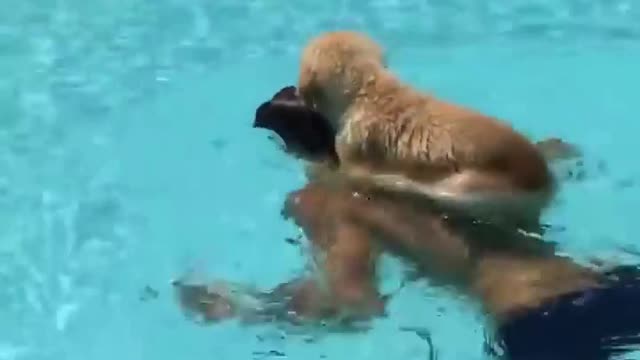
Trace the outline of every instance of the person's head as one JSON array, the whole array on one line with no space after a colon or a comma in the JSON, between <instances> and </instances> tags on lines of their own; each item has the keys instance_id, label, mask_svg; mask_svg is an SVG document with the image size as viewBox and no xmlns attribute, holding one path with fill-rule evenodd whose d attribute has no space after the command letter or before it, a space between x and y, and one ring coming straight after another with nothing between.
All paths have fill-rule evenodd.
<instances>
[{"instance_id":1,"label":"person's head","mask_svg":"<svg viewBox=\"0 0 640 360\"><path fill-rule=\"evenodd\" d=\"M327 120L322 115L306 106L298 96L295 87L289 86L280 90L271 100L264 103L257 109L253 127L267 129L276 133L285 143L286 151L295 156L311 161L328 161L337 163L337 157L335 149L335 133Z\"/></svg>"}]
</instances>

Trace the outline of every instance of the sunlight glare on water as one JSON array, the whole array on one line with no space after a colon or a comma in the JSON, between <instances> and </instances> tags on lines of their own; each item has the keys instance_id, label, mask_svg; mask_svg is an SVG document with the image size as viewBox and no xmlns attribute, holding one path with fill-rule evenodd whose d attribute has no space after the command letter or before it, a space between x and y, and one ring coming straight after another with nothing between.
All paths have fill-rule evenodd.
<instances>
[{"instance_id":1,"label":"sunlight glare on water","mask_svg":"<svg viewBox=\"0 0 640 360\"><path fill-rule=\"evenodd\" d=\"M248 329L230 323L208 328L196 326L181 314L170 293L169 281L190 270L268 288L296 274L304 265L302 254L283 240L297 235L297 230L278 216L285 194L303 183L301 168L268 141L265 134L250 127L255 107L280 87L295 82L298 52L306 40L324 30L347 28L367 31L387 47L394 72L414 85L505 119L532 137L559 136L579 144L587 155L582 173L564 188L558 204L549 214L549 222L564 230L553 233L565 251L578 258L625 255L617 249L635 247L635 207L640 199L638 183L640 172L633 154L637 131L637 85L640 81L640 5L628 0L531 0L491 1L453 0L298 1L62 0L54 1L6 0L0 15L0 248L0 360L29 359L243 359L285 355L292 359L426 359L431 347L416 331L401 331L412 326L429 332L440 359L482 359L483 319L466 300L419 282L402 290L390 304L390 317L376 322L368 334L286 337L271 325ZM389 261L383 270L385 290L397 289L401 275L397 264Z\"/></svg>"}]
</instances>

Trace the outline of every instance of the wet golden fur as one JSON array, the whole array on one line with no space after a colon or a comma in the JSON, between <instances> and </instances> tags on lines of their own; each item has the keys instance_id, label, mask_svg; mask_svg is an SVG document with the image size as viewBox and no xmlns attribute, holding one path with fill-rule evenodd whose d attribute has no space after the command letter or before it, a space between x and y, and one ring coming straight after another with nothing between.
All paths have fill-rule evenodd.
<instances>
[{"instance_id":1,"label":"wet golden fur","mask_svg":"<svg viewBox=\"0 0 640 360\"><path fill-rule=\"evenodd\" d=\"M301 58L298 88L305 103L326 116L337 132L336 145L341 171L352 177L389 188L420 193L446 204L488 213L494 208L499 213L520 214L528 219L537 219L541 210L547 206L555 190L554 180L543 156L528 139L503 122L469 109L443 101L419 91L403 83L387 69L384 50L371 39L360 33L343 31L326 33L310 41L304 50Z\"/></svg>"}]
</instances>

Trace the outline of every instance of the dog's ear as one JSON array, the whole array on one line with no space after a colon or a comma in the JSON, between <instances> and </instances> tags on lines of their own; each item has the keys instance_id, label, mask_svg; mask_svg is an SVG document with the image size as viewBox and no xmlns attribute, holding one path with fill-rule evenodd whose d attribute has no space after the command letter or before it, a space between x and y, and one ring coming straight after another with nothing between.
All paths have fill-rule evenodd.
<instances>
[{"instance_id":1,"label":"dog's ear","mask_svg":"<svg viewBox=\"0 0 640 360\"><path fill-rule=\"evenodd\" d=\"M309 66L303 66L300 72L298 84L298 89L299 95L304 104L312 108L316 108L316 100L320 94L320 90L317 79L317 71Z\"/></svg>"}]
</instances>

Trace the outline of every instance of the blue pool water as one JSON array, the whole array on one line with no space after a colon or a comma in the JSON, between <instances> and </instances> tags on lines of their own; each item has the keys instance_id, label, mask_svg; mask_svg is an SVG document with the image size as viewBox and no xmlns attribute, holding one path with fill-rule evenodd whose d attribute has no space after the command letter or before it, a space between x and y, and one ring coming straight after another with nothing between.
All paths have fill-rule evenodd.
<instances>
[{"instance_id":1,"label":"blue pool water","mask_svg":"<svg viewBox=\"0 0 640 360\"><path fill-rule=\"evenodd\" d=\"M419 282L403 289L390 304L390 317L376 322L370 333L354 335L285 336L271 325L245 329L233 323L210 327L195 326L180 313L170 293L170 280L190 270L203 275L250 283L267 288L296 274L304 267L304 254L283 240L299 232L278 215L285 194L303 183L300 165L282 155L263 133L250 128L255 107L281 86L295 82L298 51L308 37L333 28L365 29L389 49L392 69L416 86L509 121L531 137L559 136L580 145L586 154L583 176L566 184L547 220L558 228L552 236L568 254L585 261L594 256L639 263L634 257L636 209L640 196L640 168L634 152L639 127L637 115L640 53L640 5L630 0L487 0L375 0L290 1L182 0L5 0L0 19L0 288L0 360L27 359L236 359L269 358L284 354L290 359L426 359L432 348L423 338L401 328L417 327L429 332L439 359L481 359L484 324L481 314L466 300ZM393 290L401 281L400 265L388 259L383 266L384 289ZM147 285L156 290L159 296L143 299Z\"/></svg>"}]
</instances>

